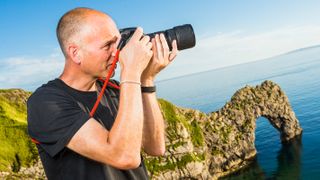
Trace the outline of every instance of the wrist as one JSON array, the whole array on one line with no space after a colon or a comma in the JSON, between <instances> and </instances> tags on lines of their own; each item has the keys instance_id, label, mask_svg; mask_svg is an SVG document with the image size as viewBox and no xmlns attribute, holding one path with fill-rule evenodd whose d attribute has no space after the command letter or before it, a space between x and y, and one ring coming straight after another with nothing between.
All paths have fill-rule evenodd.
<instances>
[{"instance_id":1,"label":"wrist","mask_svg":"<svg viewBox=\"0 0 320 180\"><path fill-rule=\"evenodd\" d=\"M144 93L152 93L156 92L156 86L146 86L148 87L141 86L141 92Z\"/></svg>"},{"instance_id":2,"label":"wrist","mask_svg":"<svg viewBox=\"0 0 320 180\"><path fill-rule=\"evenodd\" d=\"M141 86L141 83L137 81L125 80L124 80L120 82L120 86L123 84L133 84Z\"/></svg>"},{"instance_id":3,"label":"wrist","mask_svg":"<svg viewBox=\"0 0 320 180\"><path fill-rule=\"evenodd\" d=\"M141 82L140 77L140 75L138 73L134 72L126 71L122 71L120 77L120 81L130 81Z\"/></svg>"},{"instance_id":4,"label":"wrist","mask_svg":"<svg viewBox=\"0 0 320 180\"><path fill-rule=\"evenodd\" d=\"M154 79L153 78L150 78L146 79L141 79L141 86L147 87L152 86L154 86Z\"/></svg>"}]
</instances>

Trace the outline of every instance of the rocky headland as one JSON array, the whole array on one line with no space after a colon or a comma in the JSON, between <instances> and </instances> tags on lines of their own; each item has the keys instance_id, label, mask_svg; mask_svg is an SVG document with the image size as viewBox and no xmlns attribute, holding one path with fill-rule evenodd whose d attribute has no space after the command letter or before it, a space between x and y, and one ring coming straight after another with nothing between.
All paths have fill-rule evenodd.
<instances>
[{"instance_id":1,"label":"rocky headland","mask_svg":"<svg viewBox=\"0 0 320 180\"><path fill-rule=\"evenodd\" d=\"M287 142L301 134L302 130L296 117L290 105L288 98L278 85L271 81L266 81L254 87L247 86L237 91L232 97L222 108L217 111L206 114L197 110L189 109L178 107L167 101L160 99L159 102L165 119L166 131L166 154L162 157L153 157L143 154L144 160L151 179L215 179L225 176L238 170L248 165L255 156L257 152L255 146L255 136L256 120L261 116L267 118L272 126L279 131L281 142ZM42 179L45 178L41 164L37 158L33 161L37 164L28 168L24 167L23 163L16 162L17 158L11 163L22 164L18 167L9 164L5 172L0 172L0 177L8 177L19 178L21 177ZM14 157L20 157L17 151ZM0 153L0 157L4 157L4 155ZM31 146L30 150L35 150ZM14 98L10 96L7 98Z\"/></svg>"},{"instance_id":2,"label":"rocky headland","mask_svg":"<svg viewBox=\"0 0 320 180\"><path fill-rule=\"evenodd\" d=\"M157 158L145 156L145 161L152 179L216 179L236 171L250 163L252 158L256 157L255 138L256 119L262 116L268 119L271 125L279 131L280 135L280 140L284 142L288 141L296 136L301 134L302 130L296 117L290 105L288 98L278 85L270 81L265 81L260 85L253 87L247 86L237 91L232 97L222 108L217 111L206 114L197 110L183 108L177 107L170 103L164 100L160 100L161 107L166 121L166 138L167 150L164 157Z\"/></svg>"}]
</instances>

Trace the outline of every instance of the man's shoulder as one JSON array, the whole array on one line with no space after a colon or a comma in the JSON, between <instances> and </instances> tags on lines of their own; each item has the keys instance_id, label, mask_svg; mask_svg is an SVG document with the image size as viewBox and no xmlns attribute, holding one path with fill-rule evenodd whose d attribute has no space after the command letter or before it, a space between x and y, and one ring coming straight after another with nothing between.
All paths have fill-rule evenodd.
<instances>
[{"instance_id":1,"label":"man's shoulder","mask_svg":"<svg viewBox=\"0 0 320 180\"><path fill-rule=\"evenodd\" d=\"M43 100L47 98L51 98L53 96L57 96L66 95L65 90L64 92L62 88L59 84L58 79L54 79L47 82L48 83L43 84L32 93L28 100L28 103L35 101Z\"/></svg>"}]
</instances>

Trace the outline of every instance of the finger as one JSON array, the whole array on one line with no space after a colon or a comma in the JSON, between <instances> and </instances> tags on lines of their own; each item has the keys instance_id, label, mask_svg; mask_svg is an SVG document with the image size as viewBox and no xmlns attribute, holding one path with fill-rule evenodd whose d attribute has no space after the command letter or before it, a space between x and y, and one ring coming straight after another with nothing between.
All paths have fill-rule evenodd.
<instances>
[{"instance_id":1,"label":"finger","mask_svg":"<svg viewBox=\"0 0 320 180\"><path fill-rule=\"evenodd\" d=\"M149 63L151 60L153 55L153 51L151 50L152 45L151 41L150 44L149 42L147 46L150 48L149 52L148 50L148 55L150 59L149 58Z\"/></svg>"},{"instance_id":2,"label":"finger","mask_svg":"<svg viewBox=\"0 0 320 180\"><path fill-rule=\"evenodd\" d=\"M152 46L153 56L156 57L157 57L157 46L156 45L155 38L152 38L151 43L152 41Z\"/></svg>"},{"instance_id":3,"label":"finger","mask_svg":"<svg viewBox=\"0 0 320 180\"><path fill-rule=\"evenodd\" d=\"M148 41L146 45L147 46L147 50L148 48L151 52L152 50L152 46L153 44L152 43Z\"/></svg>"},{"instance_id":4,"label":"finger","mask_svg":"<svg viewBox=\"0 0 320 180\"><path fill-rule=\"evenodd\" d=\"M143 29L141 27L137 27L137 28L131 38L131 40L138 41L140 40L143 34Z\"/></svg>"},{"instance_id":5,"label":"finger","mask_svg":"<svg viewBox=\"0 0 320 180\"><path fill-rule=\"evenodd\" d=\"M160 36L161 43L163 48L163 54L164 60L167 62L165 63L169 63L166 61L168 61L169 53L169 48L166 40L164 35L161 33Z\"/></svg>"},{"instance_id":6,"label":"finger","mask_svg":"<svg viewBox=\"0 0 320 180\"><path fill-rule=\"evenodd\" d=\"M158 34L156 34L155 39L155 41L157 49L157 57L159 60L163 59L163 52L162 54L163 50L161 44L160 39Z\"/></svg>"},{"instance_id":7,"label":"finger","mask_svg":"<svg viewBox=\"0 0 320 180\"><path fill-rule=\"evenodd\" d=\"M172 50L169 56L169 60L170 62L176 57L178 53L177 44L176 40L175 39L172 43Z\"/></svg>"},{"instance_id":8,"label":"finger","mask_svg":"<svg viewBox=\"0 0 320 180\"><path fill-rule=\"evenodd\" d=\"M146 43L150 42L150 37L148 36L143 36L143 39L142 37L141 42L144 44L148 44Z\"/></svg>"}]
</instances>

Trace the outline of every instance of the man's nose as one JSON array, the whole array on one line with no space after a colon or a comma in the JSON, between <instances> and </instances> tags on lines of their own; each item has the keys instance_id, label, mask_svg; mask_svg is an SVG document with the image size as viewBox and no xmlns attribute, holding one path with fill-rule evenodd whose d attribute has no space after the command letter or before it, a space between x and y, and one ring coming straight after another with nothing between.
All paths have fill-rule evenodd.
<instances>
[{"instance_id":1,"label":"man's nose","mask_svg":"<svg viewBox=\"0 0 320 180\"><path fill-rule=\"evenodd\" d=\"M119 44L121 39L121 35L119 35L119 37L117 39L116 44L115 42L112 46L112 56L115 57L117 50L118 44Z\"/></svg>"},{"instance_id":2,"label":"man's nose","mask_svg":"<svg viewBox=\"0 0 320 180\"><path fill-rule=\"evenodd\" d=\"M114 57L116 55L117 47L115 42L111 47L111 55Z\"/></svg>"}]
</instances>

